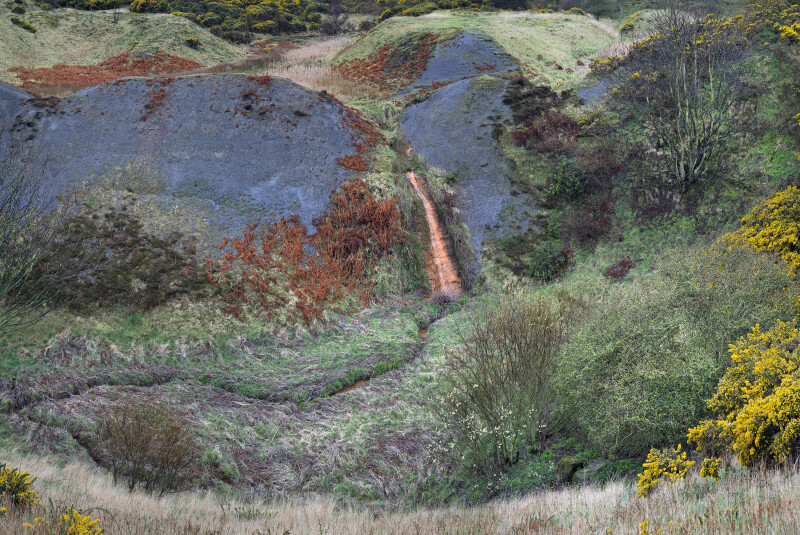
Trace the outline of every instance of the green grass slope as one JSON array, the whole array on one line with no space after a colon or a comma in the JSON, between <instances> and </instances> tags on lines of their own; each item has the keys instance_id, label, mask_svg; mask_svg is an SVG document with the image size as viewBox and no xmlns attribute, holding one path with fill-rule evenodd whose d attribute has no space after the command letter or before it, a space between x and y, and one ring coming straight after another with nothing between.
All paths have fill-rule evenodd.
<instances>
[{"instance_id":1,"label":"green grass slope","mask_svg":"<svg viewBox=\"0 0 800 535\"><path fill-rule=\"evenodd\" d=\"M445 38L460 31L472 30L482 32L490 36L508 53L516 59L527 76L533 79L540 73L552 84L572 84L583 78L588 70L579 66L578 60L588 65L589 59L601 49L615 43L618 39L618 34L609 21L597 20L589 16L550 13L542 14L525 12L473 13L450 11L441 11L419 17L394 17L386 21L360 39L338 57L338 61L367 57L375 52L383 45L398 45L414 33L433 33Z\"/></svg>"},{"instance_id":2,"label":"green grass slope","mask_svg":"<svg viewBox=\"0 0 800 535\"><path fill-rule=\"evenodd\" d=\"M131 58L147 57L160 50L206 65L237 60L248 55L244 49L213 35L184 18L163 14L144 14L120 13L118 22L114 22L114 15L110 12L77 12L60 9L44 11L27 4L25 14L19 16L38 30L32 33L12 23L10 19L13 14L8 6L4 4L0 7L0 74L0 80L13 83L16 77L7 70L14 66L35 67L47 67L59 64L93 65L132 48ZM196 50L186 46L185 39L192 36L198 38L200 45Z\"/></svg>"}]
</instances>

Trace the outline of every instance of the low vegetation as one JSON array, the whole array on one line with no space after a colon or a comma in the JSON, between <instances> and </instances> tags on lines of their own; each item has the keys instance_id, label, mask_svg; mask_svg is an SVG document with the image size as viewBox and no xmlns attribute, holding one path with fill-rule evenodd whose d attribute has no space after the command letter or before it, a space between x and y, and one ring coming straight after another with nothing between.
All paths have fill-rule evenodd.
<instances>
[{"instance_id":1,"label":"low vegetation","mask_svg":"<svg viewBox=\"0 0 800 535\"><path fill-rule=\"evenodd\" d=\"M208 5L142 1L117 21L126 40L167 23L175 35L149 41L148 71L158 63L240 57L242 50L187 22L188 18L230 41L248 40L250 33L303 32L325 23L335 36L358 18L341 15L341 9L369 14L361 38L336 37L310 42L257 42L271 62L232 67L258 75L279 73L347 99L343 125L354 128L355 151L336 162L356 175L331 193L329 207L306 229L297 217L254 222L210 250L197 251L190 228L201 211L161 228L143 207L152 202L127 175L50 215L35 203L1 203L15 192L0 185L0 227L7 234L1 281L16 281L2 297L6 310L28 295L37 314L5 325L0 364L0 524L9 533L403 533L755 533L800 531L797 503L800 414L797 410L800 332L796 209L800 163L798 8L785 0L765 0L747 7L731 0L712 16L648 10L645 2L553 2L516 12L469 11L466 4L392 3ZM403 107L426 98L439 86L400 99L389 96L424 71L435 49L466 30L490 36L519 63L520 72L501 74L510 117L492 122L491 141L508 158L511 187L537 204L528 232L487 240L485 251L472 251L458 208L459 174L428 167L397 127ZM462 295L430 295L425 279L428 233L422 205L402 177L410 169L424 179L464 281ZM107 41L91 75L117 75L142 60L135 47ZM47 15L73 33L78 27L72 13L25 5L24 17L48 40ZM51 74L55 52L13 71L32 84ZM12 262L26 246L34 252L23 266ZM35 35L15 27L15 43Z\"/></svg>"}]
</instances>

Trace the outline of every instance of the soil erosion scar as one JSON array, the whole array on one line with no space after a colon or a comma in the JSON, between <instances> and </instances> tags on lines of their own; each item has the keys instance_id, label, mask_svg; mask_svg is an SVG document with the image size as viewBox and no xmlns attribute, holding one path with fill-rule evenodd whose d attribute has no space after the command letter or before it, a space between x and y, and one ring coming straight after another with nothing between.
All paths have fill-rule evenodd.
<instances>
[{"instance_id":1,"label":"soil erosion scar","mask_svg":"<svg viewBox=\"0 0 800 535\"><path fill-rule=\"evenodd\" d=\"M430 230L431 248L435 272L432 277L431 285L434 292L461 294L461 282L458 276L454 265L447 252L446 244L435 212L432 203L419 186L414 171L408 171L406 175L423 203L427 222Z\"/></svg>"}]
</instances>

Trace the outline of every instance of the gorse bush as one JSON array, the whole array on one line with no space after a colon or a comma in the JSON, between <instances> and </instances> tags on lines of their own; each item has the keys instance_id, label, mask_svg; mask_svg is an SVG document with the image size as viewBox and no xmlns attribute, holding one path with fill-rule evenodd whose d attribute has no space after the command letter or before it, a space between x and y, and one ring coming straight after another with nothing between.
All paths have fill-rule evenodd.
<instances>
[{"instance_id":1,"label":"gorse bush","mask_svg":"<svg viewBox=\"0 0 800 535\"><path fill-rule=\"evenodd\" d=\"M565 330L565 322L575 304L568 299L554 300L534 297L529 290L515 289L500 298L498 302L478 307L471 315L470 331L463 334L461 344L448 353L444 378L446 391L437 409L438 417L449 435L447 448L469 469L484 473L515 463L526 445L536 441L545 421L546 411L552 401L550 380L554 369L556 355Z\"/></svg>"},{"instance_id":2,"label":"gorse bush","mask_svg":"<svg viewBox=\"0 0 800 535\"><path fill-rule=\"evenodd\" d=\"M642 474L638 474L639 480L637 484L639 496L646 496L656 488L660 482L667 479L671 482L684 479L689 469L696 463L693 461L687 461L687 453L681 451L680 443L676 448L655 449L651 449L643 466L645 469Z\"/></svg>"},{"instance_id":3,"label":"gorse bush","mask_svg":"<svg viewBox=\"0 0 800 535\"><path fill-rule=\"evenodd\" d=\"M32 484L36 481L37 478L31 478L27 471L21 472L16 468L11 468L0 462L0 497L9 500L13 506L31 506L39 503L39 495L31 489Z\"/></svg>"},{"instance_id":4,"label":"gorse bush","mask_svg":"<svg viewBox=\"0 0 800 535\"><path fill-rule=\"evenodd\" d=\"M792 317L798 294L786 264L770 255L754 251L748 247L716 247L698 249L688 258L665 259L660 267L665 277L658 279L645 278L612 288L609 293L574 331L560 353L556 379L564 417L578 425L597 449L628 456L644 455L653 447L662 447L680 441L686 430L708 414L706 403L729 364L728 347L731 341L747 333L752 325Z\"/></svg>"},{"instance_id":5,"label":"gorse bush","mask_svg":"<svg viewBox=\"0 0 800 535\"><path fill-rule=\"evenodd\" d=\"M730 348L732 365L728 368L708 406L717 418L703 421L688 432L688 439L707 451L727 451L735 453L743 466L751 466L761 460L781 462L800 451L800 340L800 332L795 321L787 323L778 320L772 329L763 332L757 324L750 333Z\"/></svg>"},{"instance_id":6,"label":"gorse bush","mask_svg":"<svg viewBox=\"0 0 800 535\"><path fill-rule=\"evenodd\" d=\"M773 252L782 257L795 273L800 266L800 194L800 188L792 186L785 190L778 192L753 209L751 213L742 218L742 228L724 237L725 242L738 242L745 243L757 250Z\"/></svg>"},{"instance_id":7,"label":"gorse bush","mask_svg":"<svg viewBox=\"0 0 800 535\"><path fill-rule=\"evenodd\" d=\"M98 453L111 468L114 481L125 478L130 492L138 486L147 492L161 495L190 486L198 475L202 453L195 439L195 432L186 416L171 407L150 400L140 401L125 399L119 404L103 409L99 412L96 432Z\"/></svg>"},{"instance_id":8,"label":"gorse bush","mask_svg":"<svg viewBox=\"0 0 800 535\"><path fill-rule=\"evenodd\" d=\"M270 318L279 310L295 309L307 323L321 315L324 306L348 297L357 299L362 305L368 303L372 296L372 284L369 279L369 272L378 259L390 252L402 239L396 202L392 199L376 201L365 181L356 179L345 184L333 194L327 211L313 222L318 231L310 236L297 215L282 219L258 231L259 222L249 224L241 238L225 239L219 248L225 251L221 259L206 258L208 280L221 289L227 312L243 320L250 315L266 314Z\"/></svg>"},{"instance_id":9,"label":"gorse bush","mask_svg":"<svg viewBox=\"0 0 800 535\"><path fill-rule=\"evenodd\" d=\"M99 527L100 519L91 520L90 515L83 515L83 510L75 507L71 506L66 508L58 518L58 528L53 532L68 535L103 535L103 530Z\"/></svg>"}]
</instances>

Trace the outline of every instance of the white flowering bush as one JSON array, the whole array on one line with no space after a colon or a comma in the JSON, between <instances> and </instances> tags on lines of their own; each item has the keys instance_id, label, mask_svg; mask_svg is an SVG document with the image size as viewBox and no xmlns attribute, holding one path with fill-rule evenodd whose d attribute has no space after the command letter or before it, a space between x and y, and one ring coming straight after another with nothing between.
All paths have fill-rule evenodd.
<instances>
[{"instance_id":1,"label":"white flowering bush","mask_svg":"<svg viewBox=\"0 0 800 535\"><path fill-rule=\"evenodd\" d=\"M526 445L535 441L545 423L544 418L550 397L554 359L563 336L566 312L569 308L566 300L547 300L533 297L528 290L514 290L503 296L498 302L480 307L473 312L471 330L462 335L461 343L448 354L444 377L445 389L437 409L443 427L447 432L446 450L454 454L469 468L482 473L489 473L515 463Z\"/></svg>"}]
</instances>

